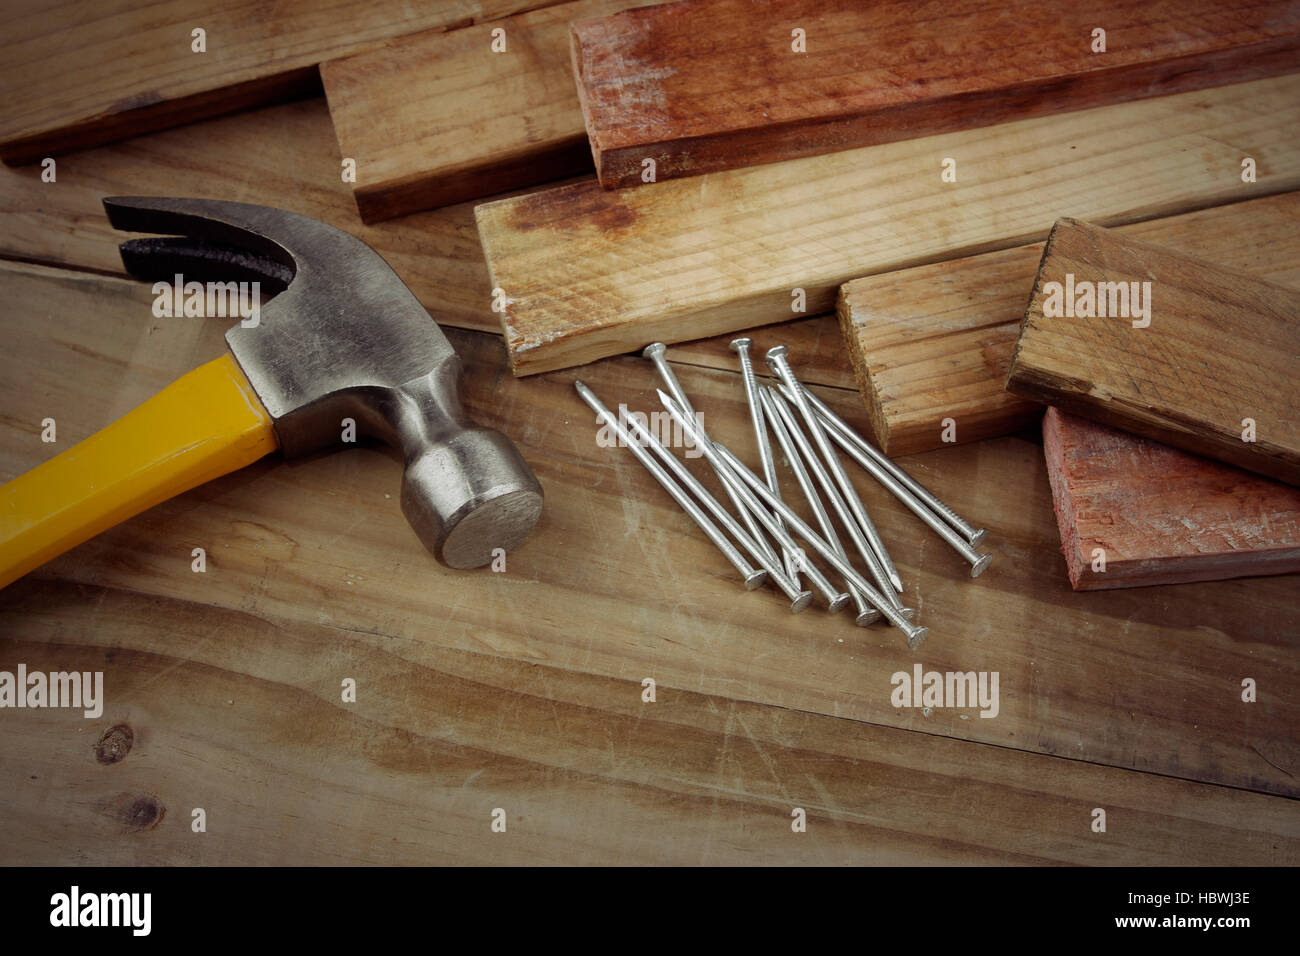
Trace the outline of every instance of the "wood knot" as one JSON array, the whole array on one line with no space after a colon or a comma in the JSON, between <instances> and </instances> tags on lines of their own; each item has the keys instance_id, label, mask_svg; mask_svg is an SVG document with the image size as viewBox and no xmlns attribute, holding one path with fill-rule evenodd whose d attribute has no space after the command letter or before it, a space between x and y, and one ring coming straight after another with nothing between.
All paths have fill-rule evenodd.
<instances>
[{"instance_id":1,"label":"wood knot","mask_svg":"<svg viewBox=\"0 0 1300 956\"><path fill-rule=\"evenodd\" d=\"M96 757L99 762L106 764L112 764L123 760L131 750L134 742L134 735L132 730L127 724L119 724L112 727L103 734L95 746Z\"/></svg>"},{"instance_id":2,"label":"wood knot","mask_svg":"<svg viewBox=\"0 0 1300 956\"><path fill-rule=\"evenodd\" d=\"M166 815L166 808L157 795L121 792L96 801L95 808L109 819L124 827L122 833L144 832L156 829Z\"/></svg>"},{"instance_id":3,"label":"wood knot","mask_svg":"<svg viewBox=\"0 0 1300 956\"><path fill-rule=\"evenodd\" d=\"M122 816L123 823L132 830L149 830L155 828L165 815L165 807L154 797L147 796L137 798L129 803L124 809Z\"/></svg>"}]
</instances>

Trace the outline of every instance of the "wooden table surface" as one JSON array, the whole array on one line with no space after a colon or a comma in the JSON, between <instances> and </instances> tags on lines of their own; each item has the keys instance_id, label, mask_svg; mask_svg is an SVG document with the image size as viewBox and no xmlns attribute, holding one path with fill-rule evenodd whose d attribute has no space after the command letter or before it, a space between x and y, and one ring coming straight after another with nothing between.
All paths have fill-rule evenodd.
<instances>
[{"instance_id":1,"label":"wooden table surface","mask_svg":"<svg viewBox=\"0 0 1300 956\"><path fill-rule=\"evenodd\" d=\"M894 628L855 628L847 614L791 613L774 590L743 591L730 567L624 449L598 447L595 422L570 385L580 375L609 404L652 409L656 382L648 362L629 356L518 381L508 371L468 205L361 228L319 99L163 132L60 159L56 183L41 183L39 167L0 170L0 286L5 302L0 360L0 479L7 480L77 442L222 348L223 320L153 318L149 285L123 278L98 199L112 192L209 195L284 206L336 222L381 247L448 329L467 366L462 393L474 416L514 438L546 489L543 521L500 572L449 572L423 550L398 509L399 463L377 446L290 462L271 458L157 507L61 557L0 593L0 669L104 671L106 706L98 719L54 709L0 711L0 863L823 863L1294 864L1300 861L1299 576L1089 593L1069 590L1040 444L1033 433L928 452L900 461L960 512L988 526L996 563L974 581L959 558L861 472L853 473L931 638L913 653ZM754 450L734 360L722 339L674 348L680 376L713 434L752 462ZM852 422L866 419L834 318L820 317L758 331L757 346L788 342L795 365ZM1000 710L894 708L891 674L923 670L998 672ZM56 419L58 444L40 441L42 419ZM190 569L194 547L206 549L206 572ZM1241 700L1245 678L1258 686L1256 702ZM806 811L806 833L791 828L795 808ZM356 681L356 702L341 699L345 679Z\"/></svg>"}]
</instances>

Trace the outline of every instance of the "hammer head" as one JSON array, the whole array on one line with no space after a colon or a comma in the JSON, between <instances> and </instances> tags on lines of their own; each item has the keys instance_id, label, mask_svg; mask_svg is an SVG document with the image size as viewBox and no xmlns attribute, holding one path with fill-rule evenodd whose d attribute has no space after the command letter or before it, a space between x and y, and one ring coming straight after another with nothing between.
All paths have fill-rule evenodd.
<instances>
[{"instance_id":1,"label":"hammer head","mask_svg":"<svg viewBox=\"0 0 1300 956\"><path fill-rule=\"evenodd\" d=\"M236 325L226 333L227 344L274 423L280 447L290 457L343 445L344 419L352 418L357 434L377 438L402 450L406 462L400 502L409 522L431 552L450 567L467 568L488 564L497 549L509 550L526 536L541 514L542 488L512 442L498 431L477 426L462 409L458 392L460 360L435 322L385 261L363 241L314 219L269 207L206 199L118 197L103 200L111 224L118 229L168 236L121 243L124 266L137 279L171 282L178 273L191 282L254 280L275 297L262 308L257 326Z\"/></svg>"}]
</instances>

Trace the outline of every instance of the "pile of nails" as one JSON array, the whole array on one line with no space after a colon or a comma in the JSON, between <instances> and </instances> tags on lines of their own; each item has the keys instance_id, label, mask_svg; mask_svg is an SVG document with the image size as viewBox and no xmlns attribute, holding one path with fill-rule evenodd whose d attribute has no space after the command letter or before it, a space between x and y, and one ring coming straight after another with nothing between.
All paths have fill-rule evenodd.
<instances>
[{"instance_id":1,"label":"pile of nails","mask_svg":"<svg viewBox=\"0 0 1300 956\"><path fill-rule=\"evenodd\" d=\"M737 569L749 590L771 581L791 600L791 611L800 612L811 604L814 591L803 588L802 574L834 613L853 603L859 627L883 619L902 631L912 649L926 638L929 629L912 622L913 612L898 598L904 585L841 461L835 446L869 473L970 564L972 578L981 574L993 557L975 550L987 533L969 524L858 434L795 377L782 344L769 350L764 357L776 380L770 384L759 383L752 364L749 338L737 338L729 344L739 357L744 386L761 461L762 478L743 464L722 444L710 439L665 357L666 345L654 342L641 353L654 363L666 388L657 392L668 414L712 466L736 513L729 512L652 432L622 407L618 418L580 381L574 382L579 395L595 411L599 423L611 429ZM796 514L781 497L770 436L774 436L815 518L820 534ZM832 519L832 513L865 565L870 580L854 567ZM842 591L810 560L796 538L827 563L844 583Z\"/></svg>"}]
</instances>

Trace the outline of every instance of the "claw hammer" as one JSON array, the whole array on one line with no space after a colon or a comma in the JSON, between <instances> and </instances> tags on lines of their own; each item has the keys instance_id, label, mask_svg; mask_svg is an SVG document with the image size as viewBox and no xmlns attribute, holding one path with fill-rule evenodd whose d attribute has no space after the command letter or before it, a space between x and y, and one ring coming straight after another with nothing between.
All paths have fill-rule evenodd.
<instances>
[{"instance_id":1,"label":"claw hammer","mask_svg":"<svg viewBox=\"0 0 1300 956\"><path fill-rule=\"evenodd\" d=\"M375 250L344 231L294 213L262 206L205 199L122 197L103 200L109 220L119 230L162 235L120 245L127 272L144 280L256 278L272 295L255 326L236 325L226 333L228 353L188 373L115 423L0 488L0 588L94 535L175 495L255 461L277 449L292 457L341 445L343 419L352 418L357 432L400 448L406 461L400 497L403 512L420 540L441 561L452 568L478 568L523 540L541 515L543 489L515 446L503 433L476 425L462 408L457 390L461 361L427 311Z\"/></svg>"}]
</instances>

